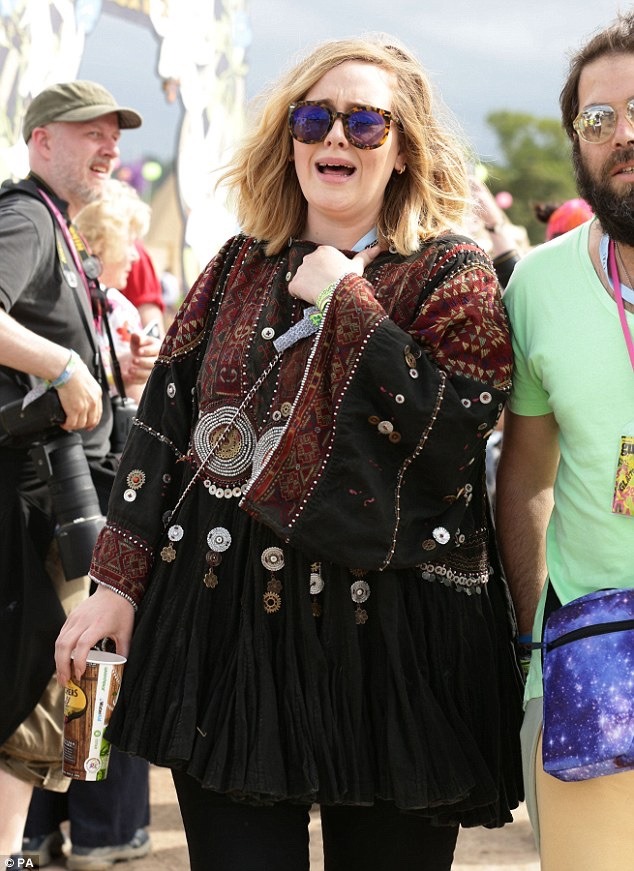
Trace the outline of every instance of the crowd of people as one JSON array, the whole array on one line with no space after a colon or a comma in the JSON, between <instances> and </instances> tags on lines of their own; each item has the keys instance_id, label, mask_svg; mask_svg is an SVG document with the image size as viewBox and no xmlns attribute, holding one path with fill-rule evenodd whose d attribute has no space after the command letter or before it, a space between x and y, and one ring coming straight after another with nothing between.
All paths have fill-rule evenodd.
<instances>
[{"instance_id":1,"label":"crowd of people","mask_svg":"<svg viewBox=\"0 0 634 871\"><path fill-rule=\"evenodd\" d=\"M308 870L308 811L319 805L326 871L449 871L460 827L502 827L525 799L544 871L619 871L631 867L634 844L629 808L634 790L634 757L620 756L616 774L558 779L542 763L544 623L562 606L606 587L630 590L634 489L624 471L634 448L634 401L625 383L634 368L634 211L634 13L592 36L573 56L560 99L563 126L570 138L579 199L535 206L547 226L545 243L531 250L485 185L473 179L466 140L447 119L425 69L406 45L384 36L352 37L321 43L273 86L221 179L232 195L239 230L211 259L168 324L161 286L143 242L151 210L127 184L111 180L122 130L138 128L143 119L95 82L77 81L50 86L30 102L22 126L31 164L28 178L0 187L0 609L3 619L0 733L0 855L37 857L41 868L64 850L70 869L96 871L149 852L148 763L171 768L193 871ZM63 692L69 679L79 680L92 648L106 646L127 658L121 690L106 733L114 748L104 782L72 781L62 773ZM94 494L100 516L71 523L73 548L62 542L62 494L78 479ZM634 737L632 682L617 727Z\"/></svg>"}]
</instances>

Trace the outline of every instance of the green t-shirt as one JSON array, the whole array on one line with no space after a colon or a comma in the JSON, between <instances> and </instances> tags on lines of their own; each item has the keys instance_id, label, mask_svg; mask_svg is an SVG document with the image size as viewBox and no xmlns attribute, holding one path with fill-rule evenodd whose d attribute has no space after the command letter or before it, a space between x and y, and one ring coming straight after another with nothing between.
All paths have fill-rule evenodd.
<instances>
[{"instance_id":1,"label":"green t-shirt","mask_svg":"<svg viewBox=\"0 0 634 871\"><path fill-rule=\"evenodd\" d=\"M615 304L596 275L588 253L589 222L528 254L516 267L504 297L512 327L515 358L514 382L508 408L518 415L533 416L554 412L559 429L560 461L554 490L555 506L547 529L546 557L549 576L562 604L603 587L634 587L634 517L611 513L621 435L634 433L634 376ZM541 670L535 653L526 691L527 699L541 694ZM534 637L539 639L543 601L537 613ZM634 314L626 314L630 328L634 328Z\"/></svg>"}]
</instances>

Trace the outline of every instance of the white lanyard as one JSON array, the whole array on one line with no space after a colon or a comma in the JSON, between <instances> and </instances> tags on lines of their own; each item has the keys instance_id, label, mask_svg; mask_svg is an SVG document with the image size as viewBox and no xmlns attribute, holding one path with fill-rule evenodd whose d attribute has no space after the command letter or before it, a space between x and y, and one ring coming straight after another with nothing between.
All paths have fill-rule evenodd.
<instances>
[{"instance_id":1,"label":"white lanyard","mask_svg":"<svg viewBox=\"0 0 634 871\"><path fill-rule=\"evenodd\" d=\"M599 252L601 263L604 271L608 279L609 283L613 286L610 276L610 272L608 266L608 254L610 238L607 233L604 233L600 241ZM621 292L624 300L629 303L634 305L634 289L631 288L621 283Z\"/></svg>"},{"instance_id":2,"label":"white lanyard","mask_svg":"<svg viewBox=\"0 0 634 871\"><path fill-rule=\"evenodd\" d=\"M622 288L618 273L615 251L615 242L610 238L608 250L608 263L620 321L628 352L633 370L634 370L634 342L627 321L624 306Z\"/></svg>"}]
</instances>

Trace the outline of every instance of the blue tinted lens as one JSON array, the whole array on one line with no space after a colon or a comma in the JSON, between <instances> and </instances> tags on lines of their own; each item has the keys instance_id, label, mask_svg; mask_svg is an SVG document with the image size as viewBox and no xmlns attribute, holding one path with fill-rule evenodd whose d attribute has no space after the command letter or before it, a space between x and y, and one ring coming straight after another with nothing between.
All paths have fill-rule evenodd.
<instances>
[{"instance_id":1,"label":"blue tinted lens","mask_svg":"<svg viewBox=\"0 0 634 871\"><path fill-rule=\"evenodd\" d=\"M382 139L386 131L386 123L383 117L376 112L369 110L362 110L351 113L348 119L348 129L351 141L364 147L375 145Z\"/></svg>"},{"instance_id":2,"label":"blue tinted lens","mask_svg":"<svg viewBox=\"0 0 634 871\"><path fill-rule=\"evenodd\" d=\"M325 137L330 125L330 115L326 108L316 105L306 105L295 108L292 113L291 120L292 134L297 139L308 143L321 141Z\"/></svg>"}]
</instances>

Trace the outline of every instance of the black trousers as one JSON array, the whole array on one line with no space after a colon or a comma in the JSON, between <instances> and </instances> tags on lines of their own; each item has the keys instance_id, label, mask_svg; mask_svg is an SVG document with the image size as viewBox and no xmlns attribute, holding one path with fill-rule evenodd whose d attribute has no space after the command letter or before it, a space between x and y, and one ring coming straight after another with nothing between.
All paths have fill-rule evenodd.
<instances>
[{"instance_id":1,"label":"black trousers","mask_svg":"<svg viewBox=\"0 0 634 871\"><path fill-rule=\"evenodd\" d=\"M71 781L68 792L58 793L38 788L34 790L25 830L25 837L35 837L56 831L62 822L69 820L71 841L76 846L95 848L121 845L130 841L138 828L145 828L149 823L149 765L145 760L122 753L112 745L107 777L100 782Z\"/></svg>"},{"instance_id":2,"label":"black trousers","mask_svg":"<svg viewBox=\"0 0 634 871\"><path fill-rule=\"evenodd\" d=\"M173 776L187 839L192 871L309 871L309 806L283 803L268 807L238 803L202 788L196 780L175 770ZM458 826L436 827L420 816L401 812L391 802L378 802L372 807L321 807L325 871L447 871L451 868L458 832Z\"/></svg>"}]
</instances>

